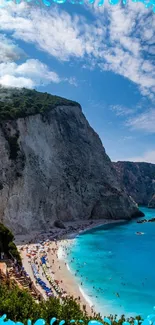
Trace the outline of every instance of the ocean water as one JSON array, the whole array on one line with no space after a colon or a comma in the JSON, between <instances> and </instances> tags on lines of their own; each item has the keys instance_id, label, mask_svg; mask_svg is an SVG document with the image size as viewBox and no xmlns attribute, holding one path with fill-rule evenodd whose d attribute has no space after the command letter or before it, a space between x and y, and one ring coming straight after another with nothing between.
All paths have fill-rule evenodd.
<instances>
[{"instance_id":1,"label":"ocean water","mask_svg":"<svg viewBox=\"0 0 155 325\"><path fill-rule=\"evenodd\" d=\"M137 220L134 221L103 226L90 230L76 237L70 250L67 257L67 261L70 269L76 278L80 288L90 304L94 305L96 310L101 313L102 316L112 314L131 316L138 315L145 317L152 312L155 305L155 223L137 224ZM155 216L155 209L140 208L145 214L144 218L148 219ZM144 232L144 235L139 236L135 234L137 231Z\"/></svg>"}]
</instances>

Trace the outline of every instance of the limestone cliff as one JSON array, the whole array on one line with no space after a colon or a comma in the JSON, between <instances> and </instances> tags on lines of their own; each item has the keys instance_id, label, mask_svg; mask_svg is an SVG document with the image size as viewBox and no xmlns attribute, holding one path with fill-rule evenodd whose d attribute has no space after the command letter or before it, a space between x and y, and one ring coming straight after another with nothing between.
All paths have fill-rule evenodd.
<instances>
[{"instance_id":1,"label":"limestone cliff","mask_svg":"<svg viewBox=\"0 0 155 325\"><path fill-rule=\"evenodd\" d=\"M150 207L152 206L153 208L153 204L154 200L152 198L155 192L155 164L147 163L139 162L141 163L134 162L118 161L117 163L113 163L113 165L116 169L119 180L122 185L122 186L131 197L140 205L145 205ZM154 206L155 208L155 203Z\"/></svg>"},{"instance_id":2,"label":"limestone cliff","mask_svg":"<svg viewBox=\"0 0 155 325\"><path fill-rule=\"evenodd\" d=\"M21 233L33 230L42 230L49 229L57 219L64 221L93 218L129 219L140 214L135 202L121 189L117 179L116 173L109 158L106 154L101 142L98 136L90 126L82 112L81 108L79 104L49 95L27 90L23 90L15 93L5 90L5 97L1 90L0 113L0 220L16 233ZM48 100L42 100L44 95ZM35 109L31 102L35 102ZM3 109L7 102L6 110ZM35 101L34 98L40 98Z\"/></svg>"}]
</instances>

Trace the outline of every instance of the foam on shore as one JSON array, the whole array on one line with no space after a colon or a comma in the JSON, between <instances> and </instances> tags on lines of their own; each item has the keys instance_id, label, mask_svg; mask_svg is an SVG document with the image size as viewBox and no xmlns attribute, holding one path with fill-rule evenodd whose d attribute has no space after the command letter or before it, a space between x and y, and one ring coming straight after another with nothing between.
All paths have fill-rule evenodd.
<instances>
[{"instance_id":1,"label":"foam on shore","mask_svg":"<svg viewBox=\"0 0 155 325\"><path fill-rule=\"evenodd\" d=\"M71 270L68 264L66 264L68 270L71 274Z\"/></svg>"},{"instance_id":2,"label":"foam on shore","mask_svg":"<svg viewBox=\"0 0 155 325\"><path fill-rule=\"evenodd\" d=\"M57 255L58 253L58 259L60 260L64 260L64 252L62 246L60 245L58 249Z\"/></svg>"},{"instance_id":3,"label":"foam on shore","mask_svg":"<svg viewBox=\"0 0 155 325\"><path fill-rule=\"evenodd\" d=\"M89 297L88 297L80 286L79 285L79 290L83 296L85 300L89 305L91 308L93 305L93 304Z\"/></svg>"}]
</instances>

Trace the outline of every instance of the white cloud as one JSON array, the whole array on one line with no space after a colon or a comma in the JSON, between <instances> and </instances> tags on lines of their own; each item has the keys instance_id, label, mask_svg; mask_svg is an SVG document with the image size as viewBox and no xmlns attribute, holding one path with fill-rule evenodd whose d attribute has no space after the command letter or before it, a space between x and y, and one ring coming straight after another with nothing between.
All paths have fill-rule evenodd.
<instances>
[{"instance_id":1,"label":"white cloud","mask_svg":"<svg viewBox=\"0 0 155 325\"><path fill-rule=\"evenodd\" d=\"M22 87L26 87L31 88L35 86L41 85L45 85L51 83L51 82L58 83L62 81L58 75L54 72L49 70L47 66L38 60L33 59L29 59L24 63L19 65L14 62L0 63L0 84L5 86Z\"/></svg>"},{"instance_id":2,"label":"white cloud","mask_svg":"<svg viewBox=\"0 0 155 325\"><path fill-rule=\"evenodd\" d=\"M126 159L124 160L128 161L139 162L144 162L155 163L155 150L151 150L153 151L148 151L141 155L142 156L137 156Z\"/></svg>"},{"instance_id":3,"label":"white cloud","mask_svg":"<svg viewBox=\"0 0 155 325\"><path fill-rule=\"evenodd\" d=\"M134 3L129 0L127 5L122 10L121 4L116 6L111 6L106 3L104 7L100 8L95 4L91 13L93 13L93 9L97 18L104 22L108 10L108 17L106 38L108 43L107 49L103 54L104 60L100 64L101 69L106 70L110 70L127 78L138 85L140 91L144 96L148 96L153 100L155 100L155 92L154 88L155 80L154 67L155 61L153 56L148 60L148 55L155 53L154 45L155 41L155 16L151 7L151 10L146 9L143 3Z\"/></svg>"},{"instance_id":4,"label":"white cloud","mask_svg":"<svg viewBox=\"0 0 155 325\"><path fill-rule=\"evenodd\" d=\"M0 84L7 87L12 87L23 88L21 87L29 88L33 88L35 85L33 81L31 79L22 77L17 77L10 75L5 75L0 78Z\"/></svg>"},{"instance_id":5,"label":"white cloud","mask_svg":"<svg viewBox=\"0 0 155 325\"><path fill-rule=\"evenodd\" d=\"M131 108L129 108L119 105L113 105L109 107L111 108L110 109L115 112L116 115L119 116L126 116L131 115L135 113L135 109Z\"/></svg>"},{"instance_id":6,"label":"white cloud","mask_svg":"<svg viewBox=\"0 0 155 325\"><path fill-rule=\"evenodd\" d=\"M136 138L132 136L125 136L121 138L123 139L121 140L125 141L132 140Z\"/></svg>"},{"instance_id":7,"label":"white cloud","mask_svg":"<svg viewBox=\"0 0 155 325\"><path fill-rule=\"evenodd\" d=\"M29 59L24 63L18 66L16 70L16 73L20 75L22 75L22 74L26 76L36 78L34 79L40 83L43 82L52 82L58 83L61 81L58 75L54 72L49 70L47 66L39 61L40 60Z\"/></svg>"},{"instance_id":8,"label":"white cloud","mask_svg":"<svg viewBox=\"0 0 155 325\"><path fill-rule=\"evenodd\" d=\"M64 12L58 12L57 10L47 11L36 8L30 7L26 4L22 3L23 4L17 5L10 4L7 8L0 11L0 28L3 30L8 30L12 32L14 37L25 41L34 43L41 49L54 56L58 59L64 60L68 60L70 56L80 57L83 56L86 46L89 53L90 52L90 48L89 44L83 47L83 43L79 36L80 32L77 27L79 18L72 19L68 13ZM16 16L14 15L16 11Z\"/></svg>"},{"instance_id":9,"label":"white cloud","mask_svg":"<svg viewBox=\"0 0 155 325\"><path fill-rule=\"evenodd\" d=\"M155 109L151 109L147 111L140 114L139 115L129 119L126 123L127 126L131 127L131 129L139 130L144 131L146 131L148 133L155 133Z\"/></svg>"},{"instance_id":10,"label":"white cloud","mask_svg":"<svg viewBox=\"0 0 155 325\"><path fill-rule=\"evenodd\" d=\"M15 61L26 55L25 54L24 51L19 48L14 42L10 40L4 35L0 34L0 62Z\"/></svg>"},{"instance_id":11,"label":"white cloud","mask_svg":"<svg viewBox=\"0 0 155 325\"><path fill-rule=\"evenodd\" d=\"M52 4L52 8L47 11L42 8L33 7L23 2L17 6L12 3L8 3L8 7L0 10L0 29L4 31L9 31L14 38L27 42L35 44L40 50L44 51L62 61L79 59L83 61L82 64L90 68L94 68L97 64L101 70L110 70L127 78L138 86L143 96L149 96L153 101L155 98L155 92L154 87L155 81L153 56L149 61L145 52L151 53L151 46L155 41L155 36L153 32L155 28L155 16L151 10L145 8L143 3L134 3L130 0L123 10L120 5L112 6L105 3L103 7L97 8L97 5L91 8L94 15L94 20L92 24L83 16L71 15L60 8L56 7Z\"/></svg>"}]
</instances>

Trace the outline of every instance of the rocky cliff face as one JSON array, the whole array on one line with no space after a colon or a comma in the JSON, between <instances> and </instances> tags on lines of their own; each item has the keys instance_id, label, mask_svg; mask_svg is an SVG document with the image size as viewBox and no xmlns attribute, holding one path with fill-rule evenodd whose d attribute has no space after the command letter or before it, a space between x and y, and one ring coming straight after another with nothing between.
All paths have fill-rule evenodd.
<instances>
[{"instance_id":1,"label":"rocky cliff face","mask_svg":"<svg viewBox=\"0 0 155 325\"><path fill-rule=\"evenodd\" d=\"M140 205L147 205L150 207L155 207L155 195L153 200L153 198L152 198L155 192L155 164L148 163L144 163L128 162L119 161L116 163L112 163L115 168L120 182L127 193Z\"/></svg>"},{"instance_id":2,"label":"rocky cliff face","mask_svg":"<svg viewBox=\"0 0 155 325\"><path fill-rule=\"evenodd\" d=\"M34 230L45 230L50 228L57 219L64 221L93 218L128 219L141 214L134 201L121 189L117 179L116 172L109 158L106 154L101 142L98 136L90 126L83 114L80 105L65 103L65 105L55 105L44 114L38 114L10 120L3 115L0 125L0 220L15 233L22 233Z\"/></svg>"}]
</instances>

